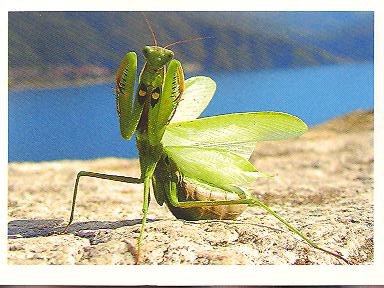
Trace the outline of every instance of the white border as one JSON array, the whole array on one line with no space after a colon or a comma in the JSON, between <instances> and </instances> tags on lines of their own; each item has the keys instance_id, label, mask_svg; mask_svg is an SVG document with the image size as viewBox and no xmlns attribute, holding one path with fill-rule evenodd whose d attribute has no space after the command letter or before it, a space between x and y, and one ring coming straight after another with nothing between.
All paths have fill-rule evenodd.
<instances>
[{"instance_id":1,"label":"white border","mask_svg":"<svg viewBox=\"0 0 384 288\"><path fill-rule=\"evenodd\" d=\"M374 47L375 51L374 78L375 109L374 126L375 133L374 146L374 181L375 185L374 202L375 206L374 207L375 245L375 265L384 267L384 247L379 243L384 243L384 234L382 228L384 224L384 186L383 182L384 160L383 154L384 140L384 117L383 119L384 108L384 59L383 54L378 51L384 51L384 38L382 37L384 28L384 11L383 6L375 11L375 43ZM382 278L384 280L384 274Z\"/></svg>"},{"instance_id":2,"label":"white border","mask_svg":"<svg viewBox=\"0 0 384 288\"><path fill-rule=\"evenodd\" d=\"M222 11L240 11L244 10L261 11L375 11L375 201L375 264L364 266L178 266L76 266L12 266L6 264L7 190L7 133L7 73L8 57L6 45L2 45L1 69L2 101L0 107L2 131L3 135L0 141L2 154L1 159L5 164L1 165L1 184L4 188L0 201L1 222L0 227L0 284L15 285L124 285L269 285L339 285L343 284L364 285L383 284L384 250L384 239L383 235L384 219L383 207L384 199L383 172L384 164L382 150L384 146L383 131L384 84L383 61L384 42L383 33L384 26L383 9L379 6L381 1L355 1L347 0L299 1L275 0L250 2L249 0L225 1L206 1L202 0L186 1L147 0L135 1L130 0L118 1L96 1L84 0L80 1L22 0L13 0L2 4L1 19L1 31L2 43L7 43L8 11L111 11L141 11L183 11L187 10Z\"/></svg>"},{"instance_id":3,"label":"white border","mask_svg":"<svg viewBox=\"0 0 384 288\"><path fill-rule=\"evenodd\" d=\"M336 1L330 0L281 0L257 1L237 0L236 2L226 1L221 1L218 3L213 1L197 0L191 1L169 0L157 1L159 0L112 0L108 1L96 0L84 0L80 1L72 0L62 1L40 0L36 0L32 2L28 0L9 0L6 6L9 11L105 11L248 11L345 11L372 11L378 9L380 4L380 0L340 0Z\"/></svg>"}]
</instances>

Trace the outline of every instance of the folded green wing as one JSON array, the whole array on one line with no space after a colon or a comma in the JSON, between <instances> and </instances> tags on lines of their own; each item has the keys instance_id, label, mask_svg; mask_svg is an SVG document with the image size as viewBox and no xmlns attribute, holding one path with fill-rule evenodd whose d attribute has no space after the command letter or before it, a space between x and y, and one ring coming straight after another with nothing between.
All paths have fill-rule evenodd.
<instances>
[{"instance_id":1,"label":"folded green wing","mask_svg":"<svg viewBox=\"0 0 384 288\"><path fill-rule=\"evenodd\" d=\"M256 142L260 141L281 140L299 136L309 129L303 121L296 117L285 113L277 112L251 112L249 113L243 113L223 115L197 119L192 121L176 123L172 123L168 125L162 140L164 146L182 146L213 147L232 152L248 159L252 152Z\"/></svg>"},{"instance_id":2,"label":"folded green wing","mask_svg":"<svg viewBox=\"0 0 384 288\"><path fill-rule=\"evenodd\" d=\"M245 159L238 155L227 151L215 148L188 147L182 146L169 146L164 148L165 152L173 161L184 176L201 181L233 193L243 194L244 192L238 188L245 184L255 180L260 177L265 177L266 175L257 171L253 165Z\"/></svg>"},{"instance_id":3,"label":"folded green wing","mask_svg":"<svg viewBox=\"0 0 384 288\"><path fill-rule=\"evenodd\" d=\"M185 80L185 89L181 97L181 101L179 103L175 113L171 119L170 123L174 123L184 121L189 121L197 118L204 110L207 106L211 100L215 92L216 88L216 84L211 78L203 76L197 76Z\"/></svg>"}]
</instances>

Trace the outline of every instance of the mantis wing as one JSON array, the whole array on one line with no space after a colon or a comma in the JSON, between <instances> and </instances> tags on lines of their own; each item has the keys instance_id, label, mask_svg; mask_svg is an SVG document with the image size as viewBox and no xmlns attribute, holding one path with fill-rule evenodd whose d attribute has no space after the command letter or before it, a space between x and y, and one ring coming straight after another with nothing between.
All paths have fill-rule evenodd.
<instances>
[{"instance_id":1,"label":"mantis wing","mask_svg":"<svg viewBox=\"0 0 384 288\"><path fill-rule=\"evenodd\" d=\"M308 128L303 121L296 117L285 113L277 112L252 112L248 113L242 113L216 116L198 119L192 121L176 123L171 124L166 127L166 131L162 140L164 147L169 146L182 146L213 147L232 152L248 159L253 151L256 142L260 141L279 140L291 138L299 136L305 132Z\"/></svg>"},{"instance_id":2,"label":"mantis wing","mask_svg":"<svg viewBox=\"0 0 384 288\"><path fill-rule=\"evenodd\" d=\"M211 100L215 92L216 88L216 84L211 78L203 76L197 76L185 80L185 89L181 97L181 99L177 107L176 111L171 120L170 123L173 123L185 121L189 121L197 118L204 110L207 106Z\"/></svg>"},{"instance_id":3,"label":"mantis wing","mask_svg":"<svg viewBox=\"0 0 384 288\"><path fill-rule=\"evenodd\" d=\"M188 177L211 185L239 195L245 193L239 188L240 186L255 180L260 177L265 177L266 175L257 171L253 165L245 159L234 153L216 148L207 148L188 146L169 146L164 148L166 153L176 165L178 169L184 175Z\"/></svg>"}]
</instances>

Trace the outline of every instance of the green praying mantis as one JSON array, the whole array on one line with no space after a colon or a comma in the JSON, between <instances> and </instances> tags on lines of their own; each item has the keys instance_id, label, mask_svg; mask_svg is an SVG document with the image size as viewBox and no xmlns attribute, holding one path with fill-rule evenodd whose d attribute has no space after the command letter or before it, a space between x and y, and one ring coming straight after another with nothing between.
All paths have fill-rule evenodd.
<instances>
[{"instance_id":1,"label":"green praying mantis","mask_svg":"<svg viewBox=\"0 0 384 288\"><path fill-rule=\"evenodd\" d=\"M186 220L235 219L249 206L259 206L275 217L314 248L323 251L349 263L341 254L318 246L272 210L268 206L252 196L245 186L261 177L271 177L259 171L248 161L255 145L259 141L286 139L299 136L308 130L306 123L296 117L282 112L254 112L223 115L197 119L209 103L216 89L216 83L208 77L198 76L185 80L181 63L174 58L174 53L168 48L178 43L204 38L197 38L175 42L163 47L158 46L155 35L147 19L145 19L154 39L154 46L146 46L142 52L145 59L145 63L138 78L136 93L134 93L137 69L137 56L135 52L128 52L121 62L116 73L116 105L122 138L129 140L135 132L141 172L141 177L137 178L83 171L78 173L75 184L70 218L65 232L73 221L79 179L84 176L93 177L115 181L130 183L144 183L143 216L137 246L136 265L140 260L140 252L148 212L150 191L153 191L156 200L159 205L166 204L171 212L176 218Z\"/></svg>"}]
</instances>

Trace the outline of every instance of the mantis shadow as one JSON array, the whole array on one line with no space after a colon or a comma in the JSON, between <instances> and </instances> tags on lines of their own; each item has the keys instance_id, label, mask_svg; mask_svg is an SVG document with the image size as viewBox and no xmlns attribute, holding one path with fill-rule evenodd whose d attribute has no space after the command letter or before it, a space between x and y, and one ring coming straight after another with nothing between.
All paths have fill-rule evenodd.
<instances>
[{"instance_id":1,"label":"mantis shadow","mask_svg":"<svg viewBox=\"0 0 384 288\"><path fill-rule=\"evenodd\" d=\"M8 222L8 239L27 238L45 236L49 236L57 234L62 234L64 229L66 221L59 219L28 219L24 220L16 220ZM133 226L141 223L141 219L135 219L133 220L109 221L95 221L77 222L72 224L68 227L67 232L74 234L79 233L84 230L94 230L115 229L120 228L126 226ZM151 222L157 221L159 220L149 219L146 221Z\"/></svg>"}]
</instances>

